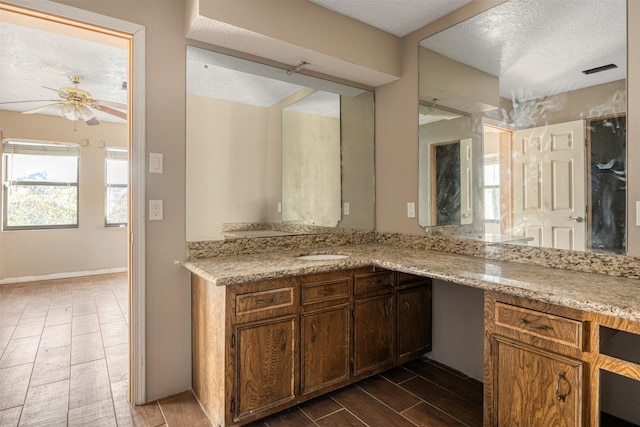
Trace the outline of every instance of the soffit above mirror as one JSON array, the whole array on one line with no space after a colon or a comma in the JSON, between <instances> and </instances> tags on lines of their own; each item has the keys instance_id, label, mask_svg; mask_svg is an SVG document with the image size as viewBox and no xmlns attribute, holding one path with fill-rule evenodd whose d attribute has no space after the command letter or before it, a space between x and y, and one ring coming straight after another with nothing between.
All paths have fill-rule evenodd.
<instances>
[{"instance_id":1,"label":"soffit above mirror","mask_svg":"<svg viewBox=\"0 0 640 427\"><path fill-rule=\"evenodd\" d=\"M490 13L480 14L457 25L422 41L421 46L451 59L500 78L500 96L507 99L526 100L624 79L626 72L626 35L625 2L606 0L585 0L578 2L571 1L543 0L532 2L510 0L493 9ZM582 71L614 63L618 68L588 75Z\"/></svg>"},{"instance_id":2,"label":"soffit above mirror","mask_svg":"<svg viewBox=\"0 0 640 427\"><path fill-rule=\"evenodd\" d=\"M257 63L191 46L187 51L187 94L262 107L270 107L300 91L309 88L352 97L362 94L362 89L301 74L288 72L282 69L263 64ZM305 101L306 104L315 103L320 95L315 95ZM339 116L339 112L327 111L322 115L335 117ZM320 99L319 104L326 105ZM319 114L318 110L314 110L314 114Z\"/></svg>"},{"instance_id":3,"label":"soffit above mirror","mask_svg":"<svg viewBox=\"0 0 640 427\"><path fill-rule=\"evenodd\" d=\"M239 2L235 1L209 2L194 0L185 3L187 20L186 37L199 41L287 64L296 65L303 61L310 63L305 68L311 71L374 87L386 84L399 79L402 73L402 42L398 37L329 10L310 2ZM215 8L209 4L215 2Z\"/></svg>"}]
</instances>

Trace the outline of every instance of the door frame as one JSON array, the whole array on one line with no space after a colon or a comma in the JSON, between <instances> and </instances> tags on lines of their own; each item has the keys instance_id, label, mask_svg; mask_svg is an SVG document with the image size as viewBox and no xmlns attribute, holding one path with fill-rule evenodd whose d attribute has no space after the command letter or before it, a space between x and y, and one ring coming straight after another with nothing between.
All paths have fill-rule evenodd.
<instances>
[{"instance_id":1,"label":"door frame","mask_svg":"<svg viewBox=\"0 0 640 427\"><path fill-rule=\"evenodd\" d=\"M47 0L0 0L5 4L23 9L28 13L40 15L45 19L57 19L100 27L131 36L129 48L129 71L130 91L129 95L128 142L130 167L129 190L129 210L128 269L130 338L129 353L129 372L130 402L134 404L146 404L145 343L145 285L146 281L145 256L145 106L145 27L141 25Z\"/></svg>"}]
</instances>

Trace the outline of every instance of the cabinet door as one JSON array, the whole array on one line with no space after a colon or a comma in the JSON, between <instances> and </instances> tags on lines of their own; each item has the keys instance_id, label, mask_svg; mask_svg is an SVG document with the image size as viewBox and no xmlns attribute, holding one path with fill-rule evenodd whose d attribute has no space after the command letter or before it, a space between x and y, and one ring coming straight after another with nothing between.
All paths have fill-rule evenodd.
<instances>
[{"instance_id":1,"label":"cabinet door","mask_svg":"<svg viewBox=\"0 0 640 427\"><path fill-rule=\"evenodd\" d=\"M396 363L400 364L426 353L431 349L432 330L431 291L431 285L427 284L417 287L399 291L397 297L397 356Z\"/></svg>"},{"instance_id":2,"label":"cabinet door","mask_svg":"<svg viewBox=\"0 0 640 427\"><path fill-rule=\"evenodd\" d=\"M294 316L267 321L236 326L235 379L236 391L234 400L231 404L231 409L235 419L269 408L293 399L295 395L294 385L295 381L295 350L294 345L295 321Z\"/></svg>"},{"instance_id":3,"label":"cabinet door","mask_svg":"<svg viewBox=\"0 0 640 427\"><path fill-rule=\"evenodd\" d=\"M494 341L494 406L496 419L493 424L499 426L529 426L533 427L544 426L581 426L583 410L583 362L569 358L502 338L496 337Z\"/></svg>"},{"instance_id":4,"label":"cabinet door","mask_svg":"<svg viewBox=\"0 0 640 427\"><path fill-rule=\"evenodd\" d=\"M354 301L354 375L390 365L393 361L394 314L393 305L393 295L386 294Z\"/></svg>"},{"instance_id":5,"label":"cabinet door","mask_svg":"<svg viewBox=\"0 0 640 427\"><path fill-rule=\"evenodd\" d=\"M334 307L303 314L301 328L302 332L301 347L302 372L301 385L303 395L349 378L349 345L351 333L349 303Z\"/></svg>"}]
</instances>

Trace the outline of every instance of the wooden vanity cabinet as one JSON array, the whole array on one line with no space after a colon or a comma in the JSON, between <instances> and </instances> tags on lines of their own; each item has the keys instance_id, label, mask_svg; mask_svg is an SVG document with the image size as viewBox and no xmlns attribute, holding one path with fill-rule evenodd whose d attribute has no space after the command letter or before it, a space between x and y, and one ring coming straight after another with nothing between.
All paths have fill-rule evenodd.
<instances>
[{"instance_id":1,"label":"wooden vanity cabinet","mask_svg":"<svg viewBox=\"0 0 640 427\"><path fill-rule=\"evenodd\" d=\"M193 390L214 426L239 426L279 411L420 356L430 349L431 331L431 280L408 275L398 288L398 273L370 267L225 286L215 286L196 275L192 275Z\"/></svg>"},{"instance_id":2,"label":"wooden vanity cabinet","mask_svg":"<svg viewBox=\"0 0 640 427\"><path fill-rule=\"evenodd\" d=\"M346 382L350 377L352 322L350 298L352 292L351 277L345 277L343 272L306 276L301 281L301 386L301 394L305 395Z\"/></svg>"},{"instance_id":3,"label":"wooden vanity cabinet","mask_svg":"<svg viewBox=\"0 0 640 427\"><path fill-rule=\"evenodd\" d=\"M486 292L485 301L485 426L533 426L549 425L577 427L587 425L585 398L587 390L587 370L583 360L586 324L581 311Z\"/></svg>"},{"instance_id":4,"label":"wooden vanity cabinet","mask_svg":"<svg viewBox=\"0 0 640 427\"><path fill-rule=\"evenodd\" d=\"M398 273L397 279L396 316L396 353L395 364L401 364L416 358L432 350L432 289L431 280L425 278L404 273Z\"/></svg>"},{"instance_id":5,"label":"wooden vanity cabinet","mask_svg":"<svg viewBox=\"0 0 640 427\"><path fill-rule=\"evenodd\" d=\"M395 311L393 301L394 273L385 271L380 271L369 274L354 276L354 337L353 341L354 355L354 376L359 376L364 373L379 371L392 366L394 359L395 321Z\"/></svg>"}]
</instances>

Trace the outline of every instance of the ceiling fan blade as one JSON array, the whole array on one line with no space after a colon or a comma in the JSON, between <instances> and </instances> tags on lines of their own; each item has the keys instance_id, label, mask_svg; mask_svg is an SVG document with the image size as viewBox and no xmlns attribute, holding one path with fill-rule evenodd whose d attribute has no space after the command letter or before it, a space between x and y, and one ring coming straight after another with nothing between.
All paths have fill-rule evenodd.
<instances>
[{"instance_id":1,"label":"ceiling fan blade","mask_svg":"<svg viewBox=\"0 0 640 427\"><path fill-rule=\"evenodd\" d=\"M125 104L110 101L100 100L95 99L93 100L97 105L102 106L104 106L111 107L123 110L127 110L127 105Z\"/></svg>"},{"instance_id":2,"label":"ceiling fan blade","mask_svg":"<svg viewBox=\"0 0 640 427\"><path fill-rule=\"evenodd\" d=\"M43 88L54 91L63 99L67 99L69 94L66 92L59 89L50 88L45 86L42 86Z\"/></svg>"},{"instance_id":3,"label":"ceiling fan blade","mask_svg":"<svg viewBox=\"0 0 640 427\"><path fill-rule=\"evenodd\" d=\"M102 105L98 105L98 107L97 107L99 110L109 114L113 115L122 119L127 120L127 113L122 112L106 106Z\"/></svg>"},{"instance_id":4,"label":"ceiling fan blade","mask_svg":"<svg viewBox=\"0 0 640 427\"><path fill-rule=\"evenodd\" d=\"M95 117L91 117L90 119L86 120L85 121L86 124L90 126L97 125L101 124L100 123Z\"/></svg>"},{"instance_id":5,"label":"ceiling fan blade","mask_svg":"<svg viewBox=\"0 0 640 427\"><path fill-rule=\"evenodd\" d=\"M14 101L10 101L0 102L0 105L7 104L16 104L32 102L53 102L57 103L60 101L58 100L52 100L46 99L48 100L34 100Z\"/></svg>"},{"instance_id":6,"label":"ceiling fan blade","mask_svg":"<svg viewBox=\"0 0 640 427\"><path fill-rule=\"evenodd\" d=\"M57 102L53 104L44 105L44 106L37 107L33 109L22 112L22 114L34 114L51 108L55 106L60 106L63 104L61 103Z\"/></svg>"}]
</instances>

